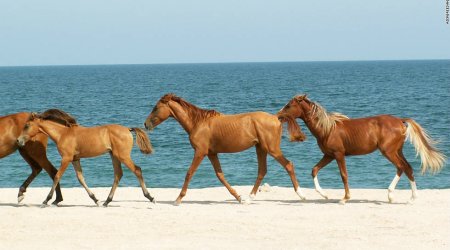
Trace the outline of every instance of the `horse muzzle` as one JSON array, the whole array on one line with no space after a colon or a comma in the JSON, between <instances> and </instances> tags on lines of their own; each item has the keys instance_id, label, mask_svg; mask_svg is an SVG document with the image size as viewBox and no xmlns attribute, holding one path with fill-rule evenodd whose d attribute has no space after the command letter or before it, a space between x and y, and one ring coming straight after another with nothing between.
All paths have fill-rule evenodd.
<instances>
[{"instance_id":1,"label":"horse muzzle","mask_svg":"<svg viewBox=\"0 0 450 250\"><path fill-rule=\"evenodd\" d=\"M27 140L23 137L18 137L20 138L17 138L16 142L19 147L23 147L25 145Z\"/></svg>"},{"instance_id":2,"label":"horse muzzle","mask_svg":"<svg viewBox=\"0 0 450 250\"><path fill-rule=\"evenodd\" d=\"M144 123L144 127L148 130L153 130L154 127L152 122L151 119L148 123L147 121L145 122Z\"/></svg>"}]
</instances>

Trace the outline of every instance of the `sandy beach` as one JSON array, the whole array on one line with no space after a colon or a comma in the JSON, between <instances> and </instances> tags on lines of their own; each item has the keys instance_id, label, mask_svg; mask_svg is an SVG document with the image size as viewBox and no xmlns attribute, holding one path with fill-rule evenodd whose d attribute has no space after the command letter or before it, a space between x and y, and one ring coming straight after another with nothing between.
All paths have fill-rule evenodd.
<instances>
[{"instance_id":1,"label":"sandy beach","mask_svg":"<svg viewBox=\"0 0 450 250\"><path fill-rule=\"evenodd\" d=\"M0 188L0 213L1 217L0 248L5 249L232 249L401 249L448 249L450 245L448 230L450 226L450 189L438 190L419 190L419 199L413 204L406 204L410 196L410 190L396 190L396 200L393 204L387 203L387 190L359 189L352 189L352 200L345 205L338 204L338 200L343 194L343 189L327 190L330 200L323 200L314 190L306 189L307 201L300 201L291 188L271 187L269 192L260 192L250 205L238 204L224 187L197 189L190 189L181 206L172 205L179 192L179 188L150 188L150 193L156 197L158 204L152 204L145 200L139 188L119 187L113 201L108 208L96 207L82 188L63 188L64 200L59 208L54 206L41 208L41 203L50 188L29 188L21 205L16 202L17 188ZM103 201L106 197L110 188L93 188L92 191ZM243 195L250 192L251 186L239 186L235 188Z\"/></svg>"}]
</instances>

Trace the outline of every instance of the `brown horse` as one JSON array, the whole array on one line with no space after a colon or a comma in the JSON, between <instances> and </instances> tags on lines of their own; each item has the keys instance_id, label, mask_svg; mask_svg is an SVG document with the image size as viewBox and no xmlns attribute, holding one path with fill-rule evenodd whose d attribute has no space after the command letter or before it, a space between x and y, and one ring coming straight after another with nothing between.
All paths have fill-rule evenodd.
<instances>
[{"instance_id":1,"label":"brown horse","mask_svg":"<svg viewBox=\"0 0 450 250\"><path fill-rule=\"evenodd\" d=\"M149 193L145 185L142 174L141 168L135 165L130 156L133 145L133 137L131 131L136 132L136 141L142 153L149 154L153 151L148 136L142 129L136 128L128 128L118 125L113 124L89 128L76 125L67 124L57 119L47 118L35 115L32 115L17 140L19 145L23 145L40 132L49 136L56 144L61 157L61 164L59 169L55 176L52 188L43 204L46 205L51 198L60 179L70 163L73 165L80 183L85 189L93 201L99 206L99 202L95 196L89 189L84 180L80 163L81 158L95 157L103 154L109 152L112 159L114 170L114 182L108 197L102 206L106 206L112 201L114 193L123 174L122 172L121 163L123 163L136 175L139 181L145 197L154 202L154 198Z\"/></svg>"},{"instance_id":2,"label":"brown horse","mask_svg":"<svg viewBox=\"0 0 450 250\"><path fill-rule=\"evenodd\" d=\"M41 133L35 136L33 140L28 142L23 147L18 148L16 141L32 113L24 112L18 113L0 117L0 158L6 157L16 151L17 149L25 161L30 165L32 172L19 188L18 197L19 204L24 198L24 194L27 188L38 174L44 169L53 180L58 170L50 163L46 155L48 138L46 135ZM43 117L52 116L56 119L65 120L70 123L76 124L76 121L65 113L55 109L50 109L41 114ZM53 204L57 204L63 200L59 184L56 186L56 198Z\"/></svg>"},{"instance_id":3,"label":"brown horse","mask_svg":"<svg viewBox=\"0 0 450 250\"><path fill-rule=\"evenodd\" d=\"M189 183L202 160L207 156L213 165L216 175L221 182L238 201L242 202L241 197L229 184L226 180L222 171L218 157L218 153L231 153L243 151L255 145L258 162L258 175L254 186L250 194L250 198L254 198L260 184L266 173L267 169L266 159L268 154L275 158L287 171L293 184L294 189L301 199L304 199L294 172L294 165L284 157L280 147L280 143L282 131L282 125L276 116L262 112L257 112L229 115L225 115L212 110L207 110L201 109L172 94L166 94L159 100L146 120L144 124L147 129L153 129L171 116L180 123L180 124L189 135L190 142L195 151L193 161L186 175L184 184L180 193L174 204L176 205L180 204L182 199L186 194Z\"/></svg>"},{"instance_id":4,"label":"brown horse","mask_svg":"<svg viewBox=\"0 0 450 250\"><path fill-rule=\"evenodd\" d=\"M284 106L278 113L280 120L289 121L288 125L293 133L300 131L299 125L295 121L296 117L302 119L311 132L316 138L319 146L324 155L312 170L312 175L317 192L327 199L327 196L320 187L317 177L318 171L335 159L338 165L345 188L345 197L340 201L343 205L350 197L345 159L346 155L364 155L379 149L384 156L396 166L397 173L388 189L388 198L391 203L393 199L393 192L403 172L409 177L412 193L411 202L418 196L412 168L404 156L402 150L405 139L409 138L422 160L422 174L429 169L433 174L443 167L446 157L434 147L435 143L427 134L425 130L413 120L408 118L399 118L388 115L384 115L355 119L350 119L344 115L337 113L327 113L325 109L318 104L309 100L306 95L297 95Z\"/></svg>"}]
</instances>

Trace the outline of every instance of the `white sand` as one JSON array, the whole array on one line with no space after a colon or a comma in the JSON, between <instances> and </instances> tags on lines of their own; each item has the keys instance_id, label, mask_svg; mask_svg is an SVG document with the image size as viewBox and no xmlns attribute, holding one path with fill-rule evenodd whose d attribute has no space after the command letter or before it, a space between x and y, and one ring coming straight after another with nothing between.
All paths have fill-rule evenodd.
<instances>
[{"instance_id":1,"label":"white sand","mask_svg":"<svg viewBox=\"0 0 450 250\"><path fill-rule=\"evenodd\" d=\"M405 204L410 196L410 190L397 190L395 204L387 204L387 190L352 189L352 201L344 205L338 205L338 200L343 194L343 190L326 190L332 199L325 201L312 189L304 190L308 200L299 201L297 196L291 188L272 187L271 192L259 192L253 204L245 205L237 203L225 188L190 189L181 206L176 207L172 205L180 189L149 189L152 195L156 196L158 203L152 206L143 196L139 188L118 187L114 200L108 208L96 207L82 188L63 188L64 201L62 207L51 207L41 208L40 205L50 188L29 188L21 206L16 204L17 189L0 189L0 249L224 249L407 249L450 249L450 189L440 190L419 190L419 199L412 205ZM102 200L105 200L110 188L92 188L93 192ZM248 186L235 187L242 194L248 194L252 188Z\"/></svg>"}]
</instances>

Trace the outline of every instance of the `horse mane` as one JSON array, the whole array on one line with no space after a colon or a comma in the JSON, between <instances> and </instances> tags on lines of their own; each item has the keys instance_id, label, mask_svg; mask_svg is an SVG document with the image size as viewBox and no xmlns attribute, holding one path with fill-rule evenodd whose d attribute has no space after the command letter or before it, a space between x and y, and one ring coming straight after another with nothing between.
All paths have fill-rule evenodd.
<instances>
[{"instance_id":1,"label":"horse mane","mask_svg":"<svg viewBox=\"0 0 450 250\"><path fill-rule=\"evenodd\" d=\"M174 94L170 93L163 96L160 100L164 103L166 103L171 100L176 102L182 106L188 113L191 118L195 124L199 122L203 121L211 117L220 116L221 114L222 113L215 111L217 110L210 110L202 109L186 101L180 97L179 97Z\"/></svg>"},{"instance_id":2,"label":"horse mane","mask_svg":"<svg viewBox=\"0 0 450 250\"><path fill-rule=\"evenodd\" d=\"M37 117L44 120L49 120L65 126L67 127L71 127L73 125L77 125L77 122L75 118L67 113L61 110L57 109L49 109L39 114L38 113Z\"/></svg>"},{"instance_id":3,"label":"horse mane","mask_svg":"<svg viewBox=\"0 0 450 250\"><path fill-rule=\"evenodd\" d=\"M340 121L350 119L349 117L341 113L335 112L330 112L332 113L327 112L327 110L318 103L311 101L304 95L305 96L301 96L302 100L306 100L308 102L312 105L312 109L310 113L312 119L316 119L317 122L315 127L320 129L325 133L323 134L328 135L335 127L337 122L342 122ZM295 96L296 100L297 99L301 97Z\"/></svg>"}]
</instances>

